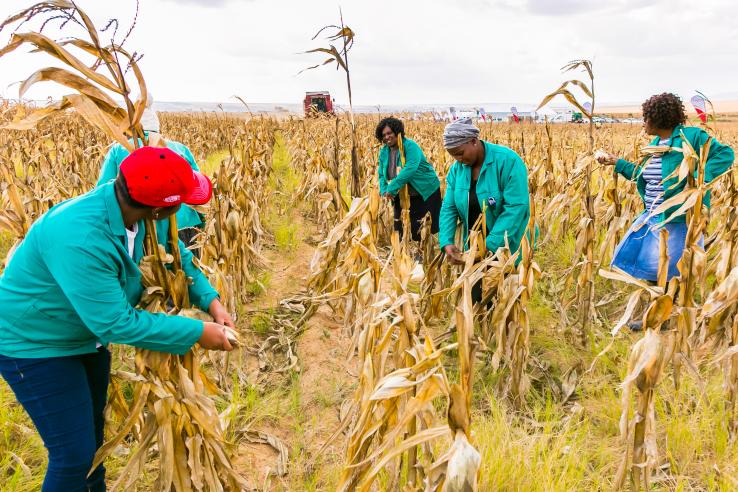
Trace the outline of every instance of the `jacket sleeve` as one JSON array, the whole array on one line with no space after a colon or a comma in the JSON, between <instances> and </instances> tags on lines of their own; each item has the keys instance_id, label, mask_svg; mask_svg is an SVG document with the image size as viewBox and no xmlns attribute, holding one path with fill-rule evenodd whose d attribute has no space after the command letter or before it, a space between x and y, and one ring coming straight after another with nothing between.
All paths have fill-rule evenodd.
<instances>
[{"instance_id":1,"label":"jacket sleeve","mask_svg":"<svg viewBox=\"0 0 738 492\"><path fill-rule=\"evenodd\" d=\"M208 312L210 305L214 299L219 297L217 291L210 285L209 281L202 271L194 264L192 252L185 247L180 239L179 245L183 269L186 275L191 278L193 283L189 287L189 291L190 301L204 311Z\"/></svg>"},{"instance_id":2,"label":"jacket sleeve","mask_svg":"<svg viewBox=\"0 0 738 492\"><path fill-rule=\"evenodd\" d=\"M404 142L405 164L395 178L391 181L387 187L387 192L393 195L397 195L402 187L406 185L413 177L418 170L421 162L424 157L420 148L416 143L405 140Z\"/></svg>"},{"instance_id":3,"label":"jacket sleeve","mask_svg":"<svg viewBox=\"0 0 738 492\"><path fill-rule=\"evenodd\" d=\"M529 193L527 169L521 158L516 156L510 160L510 169L507 177L502 183L502 211L495 221L486 239L486 245L488 250L493 253L499 248L505 246L505 236L511 231L520 230L521 223L527 222L530 212ZM508 242L513 242L513 238L508 237Z\"/></svg>"},{"instance_id":4,"label":"jacket sleeve","mask_svg":"<svg viewBox=\"0 0 738 492\"><path fill-rule=\"evenodd\" d=\"M633 181L634 177L636 165L624 159L618 159L615 166L615 171L617 172L627 179Z\"/></svg>"},{"instance_id":5,"label":"jacket sleeve","mask_svg":"<svg viewBox=\"0 0 738 492\"><path fill-rule=\"evenodd\" d=\"M378 175L379 187L380 195L383 195L386 191L387 187L387 183L385 175L385 164L382 158L384 150L384 146L380 151L378 157Z\"/></svg>"},{"instance_id":6,"label":"jacket sleeve","mask_svg":"<svg viewBox=\"0 0 738 492\"><path fill-rule=\"evenodd\" d=\"M139 310L131 306L120 284L114 252L91 248L83 243L57 245L45 259L47 267L86 327L102 341L130 345L141 348L177 354L185 354L201 337L203 329L202 321Z\"/></svg>"},{"instance_id":7,"label":"jacket sleeve","mask_svg":"<svg viewBox=\"0 0 738 492\"><path fill-rule=\"evenodd\" d=\"M713 138L711 142L705 168L705 178L706 182L710 182L728 170L734 161L734 150L728 145L722 144ZM703 131L699 133L698 144L701 147L707 140L710 135ZM699 152L699 148L694 150Z\"/></svg>"},{"instance_id":8,"label":"jacket sleeve","mask_svg":"<svg viewBox=\"0 0 738 492\"><path fill-rule=\"evenodd\" d=\"M198 307L203 311L208 312L210 305L215 298L219 297L218 293L213 289L204 273L194 264L192 252L186 248L182 241L178 240L180 254L182 261L182 267L187 277L193 280L189 287L188 291L191 303ZM162 246L164 246L167 252L172 253L168 243L170 219L168 218L160 220L156 221L157 239Z\"/></svg>"},{"instance_id":9,"label":"jacket sleeve","mask_svg":"<svg viewBox=\"0 0 738 492\"><path fill-rule=\"evenodd\" d=\"M127 152L121 145L116 143L110 148L105 157L102 164L99 178L96 185L97 186L104 184L117 177L120 165Z\"/></svg>"},{"instance_id":10,"label":"jacket sleeve","mask_svg":"<svg viewBox=\"0 0 738 492\"><path fill-rule=\"evenodd\" d=\"M452 165L446 178L446 186L445 195L442 204L439 217L439 239L441 251L445 246L454 244L458 220L460 215L455 205L454 199L455 179L455 172L456 166Z\"/></svg>"}]
</instances>

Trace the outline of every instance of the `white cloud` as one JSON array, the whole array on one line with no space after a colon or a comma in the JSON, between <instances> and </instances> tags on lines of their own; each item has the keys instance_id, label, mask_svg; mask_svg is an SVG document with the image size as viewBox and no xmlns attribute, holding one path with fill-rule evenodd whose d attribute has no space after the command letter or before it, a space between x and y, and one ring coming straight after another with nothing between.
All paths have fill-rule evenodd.
<instances>
[{"instance_id":1,"label":"white cloud","mask_svg":"<svg viewBox=\"0 0 738 492\"><path fill-rule=\"evenodd\" d=\"M204 7L209 8L216 8L221 7L228 3L232 1L249 2L254 0L162 0L163 2L184 5L195 5Z\"/></svg>"},{"instance_id":2,"label":"white cloud","mask_svg":"<svg viewBox=\"0 0 738 492\"><path fill-rule=\"evenodd\" d=\"M344 18L356 33L356 45L350 54L354 99L357 104L500 102L535 103L565 78L558 69L572 58L593 58L599 102L637 102L666 89L688 94L696 88L709 94L733 93L738 70L734 48L738 43L738 5L728 0L703 0L698 6L685 0L612 0L608 2L576 0L469 0L454 2L439 0L377 0L366 2L343 0ZM338 22L338 8L335 0L207 0L141 0L138 23L126 46L145 54L140 66L158 100L197 101L225 101L237 93L251 102L299 102L305 90L329 89L339 102L346 100L345 77L329 66L296 75L301 69L323 61L323 56L298 54L308 49L327 45L325 40L310 41L321 25ZM13 96L18 89L7 85L28 76L36 68L44 65L42 56L23 53L0 58L0 95ZM118 17L125 27L135 12L134 0L78 0L101 27L109 17ZM28 5L26 0L3 0L0 18ZM32 97L60 94L47 84L34 89ZM7 42L7 33L2 32L0 43Z\"/></svg>"}]
</instances>

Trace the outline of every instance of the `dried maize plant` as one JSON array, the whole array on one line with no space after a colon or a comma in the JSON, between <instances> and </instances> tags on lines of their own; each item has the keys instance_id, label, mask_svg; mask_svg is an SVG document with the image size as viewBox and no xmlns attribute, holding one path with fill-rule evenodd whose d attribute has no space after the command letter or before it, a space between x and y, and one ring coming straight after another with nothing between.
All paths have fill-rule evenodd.
<instances>
[{"instance_id":1,"label":"dried maize plant","mask_svg":"<svg viewBox=\"0 0 738 492\"><path fill-rule=\"evenodd\" d=\"M92 470L141 422L140 444L113 487L113 491L122 485L129 487L136 481L155 438L160 461L159 489L167 491L173 487L179 490L223 490L222 481L233 490L245 487L246 483L233 471L228 459L213 402L204 395L205 378L199 370L199 359L193 351L182 357L144 350L136 350L136 388L129 414L114 439L98 450ZM34 126L51 115L72 107L88 121L129 149L133 148L125 134L132 136L136 144L143 135L139 122L146 102L146 87L137 63L137 55L129 55L114 39L106 48L101 45L98 32L89 17L72 2L57 0L39 3L5 20L0 29L18 21L27 22L38 16L45 16L82 27L91 40L72 38L59 44L38 32L14 33L8 45L0 51L0 57L27 43L57 58L74 71L61 68L40 69L21 85L21 94L36 81L50 80L78 91L58 102L14 120L7 128L20 129ZM153 221L146 223L145 257L140 266L145 291L140 307L153 311L163 311L171 299L176 313L189 308L188 280L182 268L179 254L176 221L172 218L168 227L171 255L160 249ZM134 73L142 98L134 103L129 98L130 89L125 78L128 68ZM69 46L94 57L95 61L90 68L64 47ZM126 110L117 106L106 90L124 98ZM109 78L97 71L104 67L109 72ZM125 68L119 64L120 58L128 62ZM119 408L122 400L113 398Z\"/></svg>"},{"instance_id":2,"label":"dried maize plant","mask_svg":"<svg viewBox=\"0 0 738 492\"><path fill-rule=\"evenodd\" d=\"M451 273L452 266L447 262L443 262L443 256L438 250L437 237L430 233L430 217L427 215L421 228L421 236L420 247L423 261L421 266L423 274L420 290L420 311L423 317L423 321L427 323L432 319L441 319L445 313L454 308L452 302L448 297L431 295L435 292L441 291L450 287L453 277Z\"/></svg>"},{"instance_id":3,"label":"dried maize plant","mask_svg":"<svg viewBox=\"0 0 738 492\"><path fill-rule=\"evenodd\" d=\"M456 348L457 344L451 344L439 349L434 346L432 338L425 330L417 308L417 295L409 291L414 263L395 234L392 253L382 274L391 285L386 292L376 291L367 308L367 314L358 321L357 350L361 371L351 410L347 416L342 427L348 426L348 440L346 452L346 465L339 481L338 490L370 491L382 471L386 473L384 490L398 490L404 487L418 488L433 465L434 454L431 441L448 435L448 427L437 424L433 400L449 392L446 376L440 361L443 352ZM405 469L406 483L400 484ZM424 450L418 455L419 445Z\"/></svg>"},{"instance_id":4,"label":"dried maize plant","mask_svg":"<svg viewBox=\"0 0 738 492\"><path fill-rule=\"evenodd\" d=\"M449 449L431 468L426 485L426 490L439 490L435 483L440 484L442 492L451 492L476 491L479 479L481 455L472 445L471 426L471 410L473 386L473 371L477 345L474 330L474 309L472 303L472 284L482 280L481 275L488 275L488 269L483 265L474 263L478 252L485 250L484 237L477 232L472 232L469 251L465 259L464 271L460 277L461 287L457 294L457 305L455 311L455 325L457 333L458 347L459 383L453 383L450 387L447 421L453 437L453 444ZM446 462L445 475L439 481L433 472L438 469L438 464Z\"/></svg>"},{"instance_id":5,"label":"dried maize plant","mask_svg":"<svg viewBox=\"0 0 738 492\"><path fill-rule=\"evenodd\" d=\"M636 213L636 207L641 206L636 194L632 194L624 200L618 193L619 175L615 170L613 165L611 180L603 185L604 195L608 204L605 213L597 215L601 217L606 230L605 237L600 247L599 254L599 264L602 264L606 258L611 258L616 246L620 241L628 227L631 219ZM594 156L596 158L601 151L597 151ZM645 165L646 161L641 165Z\"/></svg>"},{"instance_id":6,"label":"dried maize plant","mask_svg":"<svg viewBox=\"0 0 738 492\"><path fill-rule=\"evenodd\" d=\"M159 113L162 134L174 140L186 143L198 160L202 160L219 151L228 150L230 154L233 154L245 130L250 129L268 128L275 124L271 119L258 119L246 120L242 115L223 113L167 113Z\"/></svg>"},{"instance_id":7,"label":"dried maize plant","mask_svg":"<svg viewBox=\"0 0 738 492\"><path fill-rule=\"evenodd\" d=\"M726 414L729 415L728 430L734 440L738 429L738 316L736 316L736 303L738 303L738 267L734 267L729 273L708 296L701 309L700 316L698 321L702 323L709 319L708 330L716 339L711 352L718 354L713 361L722 366L723 374L723 385L726 392Z\"/></svg>"},{"instance_id":8,"label":"dried maize plant","mask_svg":"<svg viewBox=\"0 0 738 492\"><path fill-rule=\"evenodd\" d=\"M310 267L310 274L308 278L308 288L316 295L327 292L341 292L337 296L345 295L349 290L346 285L340 285L342 275L338 271L338 265L348 239L356 230L357 226L364 214L369 208L369 196L358 199L354 199L347 214L327 235L326 239L319 244L311 260Z\"/></svg>"},{"instance_id":9,"label":"dried maize plant","mask_svg":"<svg viewBox=\"0 0 738 492\"><path fill-rule=\"evenodd\" d=\"M319 244L311 261L308 282L311 306L309 316L313 313L318 303L327 302L334 311L342 315L346 332L358 337L358 332L354 330L355 323L365 314L367 306L373 295L379 288L381 266L376 245L377 229L377 217L380 199L377 190L373 189L368 197L354 200L349 211L340 223L329 232L327 238Z\"/></svg>"},{"instance_id":10,"label":"dried maize plant","mask_svg":"<svg viewBox=\"0 0 738 492\"><path fill-rule=\"evenodd\" d=\"M45 2L40 2L9 17L0 26L0 31L16 23L21 26L38 18L46 18L38 32L13 33L8 44L0 50L0 58L24 45L30 45L38 52L45 53L61 62L68 68L45 67L35 72L20 85L19 94L21 98L35 83L47 81L53 82L75 91L58 101L24 115L20 114L4 128L19 130L31 129L44 119L68 109L74 109L93 125L99 128L129 150L133 148L125 133L132 133L137 137L144 138L138 123L146 106L147 90L142 74L136 62L140 56L136 53L130 54L121 45L126 41L116 42L112 33L110 45L104 46L100 39L100 34L90 18L70 0L52 0ZM74 37L57 42L41 33L48 21L58 20L64 25L80 26L89 39ZM130 97L131 88L125 76L129 69L134 73L141 98L133 102ZM74 54L68 47L83 56L94 58L90 67ZM108 92L123 98L126 109L119 107ZM117 25L117 21L111 21L106 28Z\"/></svg>"},{"instance_id":11,"label":"dried maize plant","mask_svg":"<svg viewBox=\"0 0 738 492\"><path fill-rule=\"evenodd\" d=\"M291 156L292 164L304 178L295 195L295 199L311 207L311 215L317 222L323 233L335 226L349 208L341 193L340 182L341 184L339 118L328 119L319 117L297 121L292 120L286 124L284 133Z\"/></svg>"},{"instance_id":12,"label":"dried maize plant","mask_svg":"<svg viewBox=\"0 0 738 492\"><path fill-rule=\"evenodd\" d=\"M404 249L409 252L411 235L410 202L410 198L408 186L405 184L399 192L398 196L400 201L401 209L401 224L403 233L402 238ZM402 140L402 138L398 138L398 153L401 161L401 165L397 167L396 175L399 175L406 162Z\"/></svg>"},{"instance_id":13,"label":"dried maize plant","mask_svg":"<svg viewBox=\"0 0 738 492\"><path fill-rule=\"evenodd\" d=\"M100 136L87 140L59 140L66 136L95 133L88 127L84 127L73 117L56 118L52 131L45 124L68 109L74 109L94 126L108 133L130 148L124 132L138 121L145 105L145 98L132 103L129 96L130 89L124 75L128 68L132 69L138 84L145 91L143 79L136 63L137 55L127 53L118 43L103 47L97 30L88 16L71 2L63 0L40 2L9 17L0 24L0 31L16 24L20 27L35 20L45 19L39 31L13 32L7 45L0 49L0 58L22 46L30 46L62 62L68 68L48 67L38 70L21 83L19 93L20 98L36 83L50 81L76 91L47 106L34 109L16 105L13 121L6 121L2 128L9 130L31 130L38 126L48 131L23 136L19 133L3 135L3 153L9 159L3 159L2 172L4 183L2 193L3 211L0 215L0 224L21 239L31 222L42 214L55 203L85 191L90 183L90 167L88 147L100 142ZM81 27L89 39L74 37L58 43L42 34L43 27L53 20ZM123 98L128 108L128 113L117 105L107 93L112 92ZM89 67L72 52L95 59ZM100 147L95 147L93 156L100 152ZM121 60L128 65L121 66ZM85 159L86 165L79 164Z\"/></svg>"},{"instance_id":14,"label":"dried maize plant","mask_svg":"<svg viewBox=\"0 0 738 492\"><path fill-rule=\"evenodd\" d=\"M635 491L642 485L647 491L650 486L651 469L658 464L658 450L656 441L655 398L655 389L663 377L664 371L671 359L674 348L674 331L661 332L661 326L670 318L672 311L672 296L665 294L656 298L644 313L643 320L644 336L632 348L628 363L628 372L621 386L622 390L620 428L621 439L625 449L615 479L615 489L622 489L628 475ZM638 389L638 395L633 416L629 418L632 392L634 387Z\"/></svg>"},{"instance_id":15,"label":"dried maize plant","mask_svg":"<svg viewBox=\"0 0 738 492\"><path fill-rule=\"evenodd\" d=\"M723 383L726 393L726 412L730 417L728 428L733 440L738 432L738 348L738 308L738 216L738 193L735 193L738 176L734 168L730 172L730 187L733 191L728 195L730 200L726 219L719 222L728 226L719 228L714 245L720 248L716 257L716 286L710 293L702 306L698 321L702 327L700 342L714 341L708 352L719 355L714 360L722 366L723 374Z\"/></svg>"},{"instance_id":16,"label":"dried maize plant","mask_svg":"<svg viewBox=\"0 0 738 492\"><path fill-rule=\"evenodd\" d=\"M436 256L440 256L435 252L439 251L437 237L432 232L432 219L431 215L427 213L425 217L422 219L420 227L420 240L417 246L423 269L425 272L431 267L432 263Z\"/></svg>"},{"instance_id":17,"label":"dried maize plant","mask_svg":"<svg viewBox=\"0 0 738 492\"><path fill-rule=\"evenodd\" d=\"M9 130L0 132L0 153L6 166L22 179L22 184L31 196L36 180L43 178L43 193L48 199L57 198L65 199L87 191L94 183L97 177L100 158L109 142L103 132L88 124L75 113L55 115L39 123L36 128L22 132ZM21 119L34 109L20 102L0 120L0 124L11 123L11 119Z\"/></svg>"},{"instance_id":18,"label":"dried maize plant","mask_svg":"<svg viewBox=\"0 0 738 492\"><path fill-rule=\"evenodd\" d=\"M351 168L351 196L354 198L362 196L362 183L364 183L364 173L359 164L357 130L352 100L352 90L349 65L348 53L353 46L355 34L344 22L341 10L339 6L340 20L340 25L326 25L318 31L312 39L313 41L325 31L329 32L327 39L332 42L341 40L342 48L337 48L331 43L329 47L315 48L304 53L323 53L330 56L322 63L304 69L309 70L333 63L336 65L336 70L342 69L346 76L346 81L349 104L349 118L351 133L351 151L350 156Z\"/></svg>"},{"instance_id":19,"label":"dried maize plant","mask_svg":"<svg viewBox=\"0 0 738 492\"><path fill-rule=\"evenodd\" d=\"M101 149L99 133L81 124L78 118L61 114L72 108L89 123L131 149L124 132L134 132L146 103L145 97L134 102L129 97L131 90L125 76L128 69L132 71L142 94L146 94L145 83L136 62L138 55L129 53L113 40L110 45L102 46L99 33L89 17L72 2L63 0L38 3L7 18L0 25L0 31L18 23L7 45L0 49L0 58L22 46L29 46L58 60L67 68L48 67L38 70L21 83L19 94L21 98L37 82L54 82L76 92L44 107L29 109L17 104L13 120L1 126L6 130L30 130L40 127L45 133L3 133L3 154L8 155L0 169L3 178L0 219L0 228L7 229L20 241L33 221L56 203L86 190L97 172L89 160L85 166L79 162L98 155ZM57 43L40 32L51 21L80 27L89 39L73 37ZM22 25L44 19L39 31L17 32ZM128 111L118 106L108 92L123 98ZM95 60L90 67L84 63L75 53ZM74 144L81 135L95 134L94 138ZM57 138L71 135L77 136L67 141ZM90 143L95 151L87 154ZM54 121L50 131L47 125ZM19 163L13 155L19 156Z\"/></svg>"},{"instance_id":20,"label":"dried maize plant","mask_svg":"<svg viewBox=\"0 0 738 492\"><path fill-rule=\"evenodd\" d=\"M136 374L126 376L134 385L134 395L126 417L113 437L98 450L92 469L96 469L135 428L138 446L110 490L129 489L135 485L152 450L156 448L160 463L160 474L157 486L160 491L221 490L242 490L249 485L232 467L218 413L213 400L204 395L206 390L217 392L217 388L201 370L198 349L194 348L182 356L147 350L137 349L135 358ZM145 255L140 264L145 293L138 307L153 312L166 312L169 299L174 307L167 313L211 321L210 315L191 308L188 296L189 280L181 267L181 259L175 218L171 216L168 229L169 239L169 253L159 244L154 221L146 221ZM229 339L238 344L237 335L229 328Z\"/></svg>"},{"instance_id":21,"label":"dried maize plant","mask_svg":"<svg viewBox=\"0 0 738 492\"><path fill-rule=\"evenodd\" d=\"M303 187L310 185L308 189L301 189L299 195L303 201L313 204L314 212L317 222L324 232L330 229L342 218L348 207L340 192L339 185L339 173L335 158L329 161L325 158L325 154L313 151L310 159L314 173L304 175L309 178L305 180Z\"/></svg>"},{"instance_id":22,"label":"dried maize plant","mask_svg":"<svg viewBox=\"0 0 738 492\"><path fill-rule=\"evenodd\" d=\"M595 107L594 84L594 78L591 60L575 60L564 66L561 71L569 71L584 67L589 77L589 87L582 81L575 79L564 82L558 89L544 98L539 107L543 106L558 95L562 95L589 118L589 148L587 154L581 156L580 160L584 167L584 181L583 206L586 214L581 220L579 229L583 231L578 238L577 251L581 256L579 273L577 277L577 301L579 322L578 323L578 336L582 345L586 345L590 337L589 327L593 314L594 283L593 278L595 230L596 228L595 199L591 191L592 168L594 147L593 124L592 115ZM577 86L591 101L589 112L566 87L570 85Z\"/></svg>"},{"instance_id":23,"label":"dried maize plant","mask_svg":"<svg viewBox=\"0 0 738 492\"><path fill-rule=\"evenodd\" d=\"M210 205L210 218L198 240L202 251L201 264L205 266L216 286L227 286L225 290L235 294L235 301L244 301L247 290L245 286L255 280L251 270L266 263L261 253L265 232L261 224L260 211L264 208L267 195L265 191L271 167L271 151L273 140L269 131L247 133L241 136L232 149L232 153L223 160L213 176L214 188L214 197ZM235 309L235 304L230 304L229 309Z\"/></svg>"},{"instance_id":24,"label":"dried maize plant","mask_svg":"<svg viewBox=\"0 0 738 492\"><path fill-rule=\"evenodd\" d=\"M502 360L509 369L510 375L507 391L516 405L522 406L530 384L526 372L528 357L530 349L530 328L527 309L528 303L534 291L534 283L541 273L540 267L533 259L534 250L527 233L521 242L520 261L515 272L503 276L501 284L497 290L495 303L491 313L491 325L495 328L494 339L495 352L492 357L492 366L496 371ZM530 237L535 237L535 205L531 204L531 216L528 226ZM485 309L482 304L479 309Z\"/></svg>"},{"instance_id":25,"label":"dried maize plant","mask_svg":"<svg viewBox=\"0 0 738 492\"><path fill-rule=\"evenodd\" d=\"M665 201L651 212L650 216L656 216L665 212L675 205L679 207L665 222L685 213L688 226L682 256L677 265L680 273L678 280L678 292L675 298L676 304L676 335L673 360L675 387L679 387L680 369L683 364L693 365L691 357L693 342L692 337L699 335L696 322L698 310L695 300L697 286L704 285L706 262L706 253L700 242L706 227L707 218L703 211L702 204L706 191L715 186L717 182L705 183L705 169L712 138L708 139L697 154L686 138L682 138L682 148L670 149L682 152L683 156L682 162L672 175L665 178L677 177L679 182L687 180L683 191ZM650 152L664 152L664 148L654 147Z\"/></svg>"}]
</instances>

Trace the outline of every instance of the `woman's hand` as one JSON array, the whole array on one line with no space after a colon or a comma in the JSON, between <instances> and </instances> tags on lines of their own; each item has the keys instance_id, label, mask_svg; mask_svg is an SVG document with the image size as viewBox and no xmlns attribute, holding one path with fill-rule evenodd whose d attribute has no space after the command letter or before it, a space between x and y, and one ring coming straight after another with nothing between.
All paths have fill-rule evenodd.
<instances>
[{"instance_id":1,"label":"woman's hand","mask_svg":"<svg viewBox=\"0 0 738 492\"><path fill-rule=\"evenodd\" d=\"M617 163L618 157L613 154L607 152L601 151L596 151L594 157L600 164L613 166Z\"/></svg>"},{"instance_id":2,"label":"woman's hand","mask_svg":"<svg viewBox=\"0 0 738 492\"><path fill-rule=\"evenodd\" d=\"M449 262L454 265L461 265L465 264L461 251L454 245L448 245L443 248L443 250Z\"/></svg>"},{"instance_id":3,"label":"woman's hand","mask_svg":"<svg viewBox=\"0 0 738 492\"><path fill-rule=\"evenodd\" d=\"M235 325L229 312L225 308L220 301L216 297L211 303L209 307L209 313L213 318L215 323L227 326L231 328L235 328Z\"/></svg>"},{"instance_id":4,"label":"woman's hand","mask_svg":"<svg viewBox=\"0 0 738 492\"><path fill-rule=\"evenodd\" d=\"M198 342L200 346L206 349L211 350L231 351L233 348L228 339L226 331L227 327L214 322L203 322L203 332Z\"/></svg>"}]
</instances>

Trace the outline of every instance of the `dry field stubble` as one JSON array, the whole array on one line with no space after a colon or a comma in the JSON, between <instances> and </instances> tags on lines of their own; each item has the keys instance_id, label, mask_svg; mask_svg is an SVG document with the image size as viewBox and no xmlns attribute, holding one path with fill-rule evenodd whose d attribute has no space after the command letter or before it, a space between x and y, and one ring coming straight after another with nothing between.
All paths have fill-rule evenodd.
<instances>
[{"instance_id":1,"label":"dry field stubble","mask_svg":"<svg viewBox=\"0 0 738 492\"><path fill-rule=\"evenodd\" d=\"M595 237L581 235L589 219L581 204L589 138L583 125L488 125L482 129L484 139L513 147L527 163L539 238L536 249L517 271L503 260L454 270L424 254L427 276L414 279L407 246L390 240L390 209L375 196L377 142L372 138L377 116L356 118L363 201L350 200L351 137L347 121L255 118L162 114L163 134L187 144L218 185L217 198L209 205L203 266L236 311L246 348L226 358L208 358L203 365L236 469L254 485L279 490L392 487L414 479L438 487L460 460L466 441L480 453L479 490L593 490L613 487L618 476L631 476L624 455L633 444L620 436L621 409L627 422L636 416L619 388L625 379L649 397L643 404L650 485L655 490L733 490L738 482L738 458L731 434L735 428L735 365L736 321L731 270L736 266L735 201L730 174L714 186L712 211L704 218L707 252L703 269L690 269L694 297L675 301L671 322L683 336L679 363L660 363L672 354L656 349L661 370L645 376L650 387L638 382L638 359L651 338L670 343L657 332L610 334L627 312L643 313L650 300L664 297L610 275L596 275L589 342L581 347L576 289L578 267L587 245L594 248L594 272L608 267L614 246L641 207L634 186L595 164L590 183L595 209ZM0 218L3 253L22 237L30 223L53 204L86 191L94 184L107 140L75 116L57 116L28 132L0 131L0 167L3 173ZM4 383L0 383L0 481L3 490L37 490L44 470L45 450L29 421ZM646 142L631 125L606 125L596 130L594 147L633 158ZM408 121L406 127L443 178L450 162L441 145L442 123ZM487 294L498 301L489 312L469 313L466 281L484 275ZM134 397L132 383L119 378L114 393L117 411L110 412L112 435ZM108 460L111 479L116 478L137 446L127 438ZM158 454L151 450L137 487L145 491L159 479ZM738 123L717 124L719 141L738 145ZM311 366L340 360L329 384L322 384ZM133 372L131 353L117 348L119 373ZM16 110L2 106L4 121ZM639 342L629 367L627 353ZM456 410L447 420L449 400ZM306 266L288 271L292 262ZM681 374L677 390L672 375ZM468 335L474 319L476 336Z\"/></svg>"}]
</instances>

